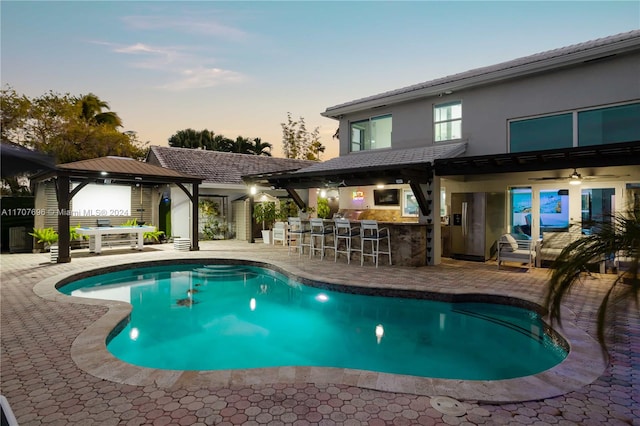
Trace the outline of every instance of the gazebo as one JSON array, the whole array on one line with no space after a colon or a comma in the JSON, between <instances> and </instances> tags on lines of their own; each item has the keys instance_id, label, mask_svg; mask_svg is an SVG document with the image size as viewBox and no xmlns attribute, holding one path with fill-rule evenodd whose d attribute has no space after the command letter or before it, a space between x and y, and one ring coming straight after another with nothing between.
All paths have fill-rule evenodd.
<instances>
[{"instance_id":1,"label":"gazebo","mask_svg":"<svg viewBox=\"0 0 640 426\"><path fill-rule=\"evenodd\" d=\"M70 203L72 199L82 188L91 183L103 183L107 181L111 183L128 183L142 185L175 184L187 195L192 205L191 243L190 250L195 251L199 250L198 235L198 198L199 186L202 182L201 178L188 175L169 169L138 161L130 158L109 156L58 165L55 169L40 173L31 178L35 182L53 179L55 183L58 206L58 263L67 263L71 261L70 252ZM79 184L71 190L71 181ZM191 190L185 185L191 185Z\"/></svg>"}]
</instances>

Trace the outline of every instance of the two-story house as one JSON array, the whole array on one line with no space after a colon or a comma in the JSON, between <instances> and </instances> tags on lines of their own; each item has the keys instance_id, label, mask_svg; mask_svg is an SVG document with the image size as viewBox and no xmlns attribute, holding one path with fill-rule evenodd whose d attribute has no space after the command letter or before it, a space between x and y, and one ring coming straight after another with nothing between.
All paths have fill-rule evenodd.
<instances>
[{"instance_id":1,"label":"two-story house","mask_svg":"<svg viewBox=\"0 0 640 426\"><path fill-rule=\"evenodd\" d=\"M339 120L340 156L297 172L268 177L270 183L282 188L337 188L341 212L356 211L369 217L398 221L413 221L433 225L433 246L428 247L425 264L439 264L441 255L486 260L493 255L496 240L502 232L518 233L526 238L540 238L545 231L568 232L572 224L585 233L593 232L585 225L589 219L604 217L633 203L640 206L640 30L560 48L366 97L329 107L321 115ZM463 218L471 210L484 210L487 218ZM483 246L479 253L465 252L464 244ZM399 199L397 203L378 203L383 190L390 200ZM460 242L464 232L476 241ZM468 193L485 194L480 198L464 198Z\"/></svg>"}]
</instances>

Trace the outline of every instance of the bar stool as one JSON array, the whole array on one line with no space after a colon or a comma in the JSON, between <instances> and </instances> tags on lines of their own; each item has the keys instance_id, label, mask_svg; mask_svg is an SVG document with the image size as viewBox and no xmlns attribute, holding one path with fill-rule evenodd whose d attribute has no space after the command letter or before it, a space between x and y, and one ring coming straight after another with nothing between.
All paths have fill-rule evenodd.
<instances>
[{"instance_id":1,"label":"bar stool","mask_svg":"<svg viewBox=\"0 0 640 426\"><path fill-rule=\"evenodd\" d=\"M335 248L335 244L331 246L326 245L327 236L334 234L334 225L325 225L323 219L315 218L310 220L310 257L312 257L316 251L320 251L321 261L324 257L326 248ZM319 247L317 244L319 239Z\"/></svg>"},{"instance_id":2,"label":"bar stool","mask_svg":"<svg viewBox=\"0 0 640 426\"><path fill-rule=\"evenodd\" d=\"M334 261L337 261L337 257L338 253L344 253L347 255L348 263L350 263L351 252L353 251L362 253L361 246L359 249L357 244L354 249L353 238L360 238L360 227L356 226L352 226L351 222L347 219L341 218L335 220L334 250L335 254ZM345 250L339 250L339 244L342 239L344 242Z\"/></svg>"},{"instance_id":3,"label":"bar stool","mask_svg":"<svg viewBox=\"0 0 640 426\"><path fill-rule=\"evenodd\" d=\"M290 256L292 249L298 251L300 257L303 252L305 246L310 248L310 242L305 242L305 235L309 234L310 230L303 223L299 217L289 217L288 220L289 225L288 238L288 253ZM293 241L297 241L295 245L292 245Z\"/></svg>"},{"instance_id":4,"label":"bar stool","mask_svg":"<svg viewBox=\"0 0 640 426\"><path fill-rule=\"evenodd\" d=\"M361 220L361 227L362 231L361 240L361 266L363 265L365 256L369 256L374 258L376 267L378 267L379 255L382 254L387 254L389 257L389 264L392 264L390 244L390 236L387 228L378 228L378 224L376 220ZM387 241L387 251L380 251L380 241L386 239ZM371 242L371 253L365 253L365 242L369 241Z\"/></svg>"}]
</instances>

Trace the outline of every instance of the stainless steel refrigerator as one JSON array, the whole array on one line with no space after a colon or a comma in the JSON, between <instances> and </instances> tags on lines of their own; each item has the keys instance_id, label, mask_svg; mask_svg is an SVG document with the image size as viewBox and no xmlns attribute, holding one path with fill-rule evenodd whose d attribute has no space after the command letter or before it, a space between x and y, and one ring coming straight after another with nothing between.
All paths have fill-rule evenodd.
<instances>
[{"instance_id":1,"label":"stainless steel refrigerator","mask_svg":"<svg viewBox=\"0 0 640 426\"><path fill-rule=\"evenodd\" d=\"M451 256L454 258L470 260L485 261L491 258L497 249L497 241L505 230L505 193L489 193L479 192L477 193L452 193L451 204L452 223L450 224L451 240Z\"/></svg>"}]
</instances>

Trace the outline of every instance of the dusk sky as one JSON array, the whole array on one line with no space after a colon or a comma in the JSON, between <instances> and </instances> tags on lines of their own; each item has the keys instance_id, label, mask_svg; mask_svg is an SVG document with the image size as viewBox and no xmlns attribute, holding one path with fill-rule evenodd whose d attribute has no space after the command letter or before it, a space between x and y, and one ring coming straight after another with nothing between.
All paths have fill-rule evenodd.
<instances>
[{"instance_id":1,"label":"dusk sky","mask_svg":"<svg viewBox=\"0 0 640 426\"><path fill-rule=\"evenodd\" d=\"M310 130L319 125L322 143L328 148L323 160L337 156L337 141L332 138L338 122L319 116L327 107L382 92L527 55L640 28L640 1L555 2L271 2L81 1L57 2L1 1L1 82L32 98L51 90L76 96L93 92L123 118L124 130L136 130L141 140L164 146L171 135L184 128L207 129L234 139L240 135L274 143L274 156L282 156L280 123L286 121L287 112L304 117Z\"/></svg>"}]
</instances>

